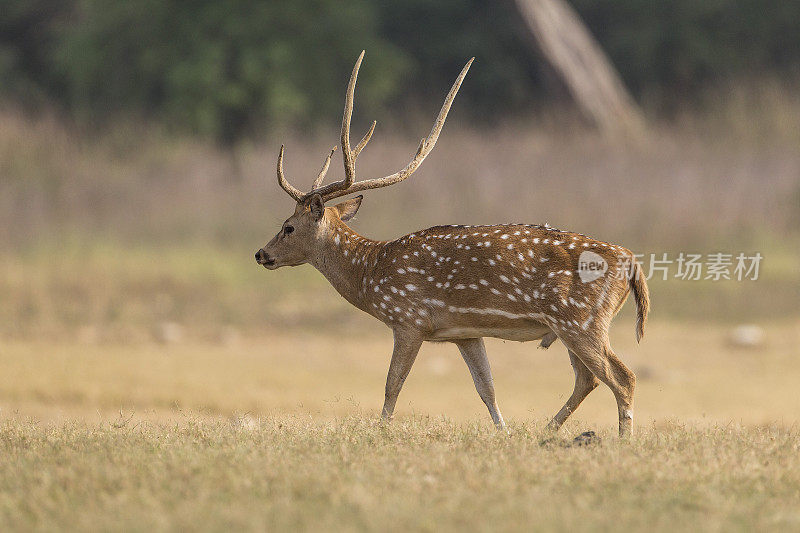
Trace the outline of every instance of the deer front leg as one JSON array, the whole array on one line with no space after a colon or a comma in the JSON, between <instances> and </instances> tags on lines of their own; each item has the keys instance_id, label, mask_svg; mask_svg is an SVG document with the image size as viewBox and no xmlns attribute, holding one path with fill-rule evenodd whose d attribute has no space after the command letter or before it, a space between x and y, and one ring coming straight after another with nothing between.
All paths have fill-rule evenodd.
<instances>
[{"instance_id":1,"label":"deer front leg","mask_svg":"<svg viewBox=\"0 0 800 533\"><path fill-rule=\"evenodd\" d=\"M406 331L394 330L394 347L386 382L385 399L381 417L384 420L390 420L393 415L398 396L416 358L422 343L421 338L412 332Z\"/></svg>"},{"instance_id":2,"label":"deer front leg","mask_svg":"<svg viewBox=\"0 0 800 533\"><path fill-rule=\"evenodd\" d=\"M486 352L484 343L482 338L457 340L455 343L459 349L463 358L467 364L471 374L477 391L483 401L487 407L494 422L498 429L505 429L506 426L496 402L495 394L489 361Z\"/></svg>"}]
</instances>

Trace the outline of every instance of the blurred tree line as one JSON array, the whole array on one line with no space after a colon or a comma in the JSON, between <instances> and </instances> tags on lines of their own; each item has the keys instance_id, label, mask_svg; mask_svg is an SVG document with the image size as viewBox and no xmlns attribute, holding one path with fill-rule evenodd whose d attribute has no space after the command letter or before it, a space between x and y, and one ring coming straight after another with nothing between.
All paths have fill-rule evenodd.
<instances>
[{"instance_id":1,"label":"blurred tree line","mask_svg":"<svg viewBox=\"0 0 800 533\"><path fill-rule=\"evenodd\" d=\"M478 61L462 91L460 107L486 120L509 116L561 91L551 70L533 49L533 42L512 0L405 0L401 2L358 0L293 0L288 2L243 0L0 0L0 94L33 110L43 103L53 104L75 118L97 124L122 115L156 119L170 128L213 137L224 145L268 128L289 124L306 127L338 115L349 70L361 48L369 52L359 81L358 112L372 117L383 107L408 108L418 102L438 101L466 59L474 54ZM689 100L713 83L766 74L794 77L800 68L800 2L793 0L569 0L611 58L635 96L659 107Z\"/></svg>"}]
</instances>

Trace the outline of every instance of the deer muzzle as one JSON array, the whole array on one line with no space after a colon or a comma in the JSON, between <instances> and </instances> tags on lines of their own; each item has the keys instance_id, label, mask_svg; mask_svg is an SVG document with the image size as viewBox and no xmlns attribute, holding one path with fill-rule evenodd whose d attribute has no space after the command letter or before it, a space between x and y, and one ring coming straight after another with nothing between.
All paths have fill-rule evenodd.
<instances>
[{"instance_id":1,"label":"deer muzzle","mask_svg":"<svg viewBox=\"0 0 800 533\"><path fill-rule=\"evenodd\" d=\"M275 259L270 257L263 249L259 249L255 254L255 258L257 263L266 267L270 267L275 265Z\"/></svg>"}]
</instances>

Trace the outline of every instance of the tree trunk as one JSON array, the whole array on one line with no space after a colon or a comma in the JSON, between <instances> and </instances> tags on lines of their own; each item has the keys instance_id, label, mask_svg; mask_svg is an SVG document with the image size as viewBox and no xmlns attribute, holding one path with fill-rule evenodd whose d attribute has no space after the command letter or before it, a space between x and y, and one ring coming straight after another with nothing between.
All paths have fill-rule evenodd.
<instances>
[{"instance_id":1,"label":"tree trunk","mask_svg":"<svg viewBox=\"0 0 800 533\"><path fill-rule=\"evenodd\" d=\"M614 68L577 14L565 0L515 0L518 9L545 56L559 74L581 109L594 124L604 132L616 136L641 136L644 132L644 121L641 112L629 94Z\"/></svg>"}]
</instances>

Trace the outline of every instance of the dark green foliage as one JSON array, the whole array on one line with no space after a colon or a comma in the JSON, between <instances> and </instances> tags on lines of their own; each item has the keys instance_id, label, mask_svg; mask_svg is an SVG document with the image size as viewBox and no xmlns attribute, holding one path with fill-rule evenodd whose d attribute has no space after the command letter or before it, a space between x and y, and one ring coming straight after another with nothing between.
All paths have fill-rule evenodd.
<instances>
[{"instance_id":1,"label":"dark green foliage","mask_svg":"<svg viewBox=\"0 0 800 533\"><path fill-rule=\"evenodd\" d=\"M532 46L533 40L512 2L488 2L484 0L406 0L402 2L383 0L381 4L382 35L413 59L413 76L405 79L402 94L414 94L419 98L440 100L442 89L450 85L454 76L469 57L476 56L476 66L470 71L469 80L460 91L459 100L461 106L470 109L484 119L500 118L515 110L531 105L541 94L548 67Z\"/></svg>"},{"instance_id":2,"label":"dark green foliage","mask_svg":"<svg viewBox=\"0 0 800 533\"><path fill-rule=\"evenodd\" d=\"M49 94L58 97L63 87L57 82L56 65L53 61L54 51L58 44L61 24L70 15L72 8L71 3L57 0L0 0L0 93L9 96L26 105L33 105L41 98Z\"/></svg>"},{"instance_id":3,"label":"dark green foliage","mask_svg":"<svg viewBox=\"0 0 800 533\"><path fill-rule=\"evenodd\" d=\"M381 106L436 100L466 59L474 54L478 61L461 95L462 108L483 119L500 118L517 113L556 93L553 74L536 51L512 0L406 0L402 2L358 0L294 0L290 2L239 0L0 0L0 93L30 106L49 100L80 119L98 123L120 115L136 115L160 121L167 127L213 137L227 145L246 135L283 124L309 126L322 117L327 121L340 112L342 93L352 62L363 47L369 51L359 84L359 112L373 117ZM666 0L571 0L637 97L662 105L693 99L708 84L767 71L787 76L800 67L800 2L793 0Z\"/></svg>"},{"instance_id":4,"label":"dark green foliage","mask_svg":"<svg viewBox=\"0 0 800 533\"><path fill-rule=\"evenodd\" d=\"M161 1L157 0L118 1L88 0L81 2L74 26L66 34L57 58L68 90L65 96L72 109L95 116L124 110L139 111L201 134L209 134L228 144L256 127L268 127L279 121L307 121L340 105L342 80L346 80L346 68L364 46L378 59L362 84L360 96L366 108L391 96L398 77L403 74L403 64L390 45L377 37L375 10L367 0L348 1L310 0L287 2L261 2L250 0Z\"/></svg>"},{"instance_id":5,"label":"dark green foliage","mask_svg":"<svg viewBox=\"0 0 800 533\"><path fill-rule=\"evenodd\" d=\"M616 0L599 2L595 0L571 0L612 59L630 88L638 95L649 93L659 102L671 103L691 97L706 84L749 74L757 75L770 71L785 74L800 67L800 3L796 0L671 0L663 2L644 0Z\"/></svg>"}]
</instances>

